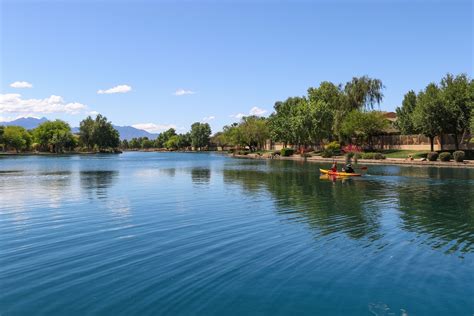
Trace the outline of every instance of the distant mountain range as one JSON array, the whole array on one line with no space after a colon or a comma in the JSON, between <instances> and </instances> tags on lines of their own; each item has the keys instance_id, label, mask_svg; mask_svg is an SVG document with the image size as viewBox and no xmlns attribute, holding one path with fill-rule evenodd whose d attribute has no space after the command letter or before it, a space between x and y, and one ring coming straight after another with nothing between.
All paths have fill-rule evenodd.
<instances>
[{"instance_id":1,"label":"distant mountain range","mask_svg":"<svg viewBox=\"0 0 474 316\"><path fill-rule=\"evenodd\" d=\"M143 137L147 137L151 139L154 139L159 135L157 134L150 133L144 130L138 129L131 126L120 126L114 125L114 128L119 132L121 140L125 139L129 140L133 138ZM27 129L33 129L42 123L43 123L49 120L44 117L39 119L37 118L27 117L29 118L20 118L13 121L5 122L0 122L0 125L9 126L15 125L16 126L21 126ZM73 133L79 133L79 127L73 127L72 130Z\"/></svg>"}]
</instances>

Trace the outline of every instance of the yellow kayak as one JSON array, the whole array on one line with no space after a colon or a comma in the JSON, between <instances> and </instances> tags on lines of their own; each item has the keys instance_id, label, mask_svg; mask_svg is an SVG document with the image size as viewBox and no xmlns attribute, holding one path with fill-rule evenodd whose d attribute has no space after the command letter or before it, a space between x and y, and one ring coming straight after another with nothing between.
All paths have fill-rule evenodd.
<instances>
[{"instance_id":1,"label":"yellow kayak","mask_svg":"<svg viewBox=\"0 0 474 316\"><path fill-rule=\"evenodd\" d=\"M330 170L324 169L320 169L320 171L321 173L336 176L360 176L362 175L358 173L354 173L338 172L334 172Z\"/></svg>"}]
</instances>

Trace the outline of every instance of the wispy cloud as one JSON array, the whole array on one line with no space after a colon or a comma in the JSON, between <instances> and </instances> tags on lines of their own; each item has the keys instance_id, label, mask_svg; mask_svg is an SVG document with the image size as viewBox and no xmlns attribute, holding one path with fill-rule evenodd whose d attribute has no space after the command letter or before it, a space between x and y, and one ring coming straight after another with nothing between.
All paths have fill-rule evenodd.
<instances>
[{"instance_id":1,"label":"wispy cloud","mask_svg":"<svg viewBox=\"0 0 474 316\"><path fill-rule=\"evenodd\" d=\"M174 93L175 97L176 96L191 95L196 93L195 92L191 90L181 89L177 89Z\"/></svg>"},{"instance_id":2,"label":"wispy cloud","mask_svg":"<svg viewBox=\"0 0 474 316\"><path fill-rule=\"evenodd\" d=\"M97 111L90 111L86 114L93 116L98 116L96 115L101 114Z\"/></svg>"},{"instance_id":3,"label":"wispy cloud","mask_svg":"<svg viewBox=\"0 0 474 316\"><path fill-rule=\"evenodd\" d=\"M51 95L50 97L42 99L23 99L20 94L0 94L0 113L28 113L32 114L39 113L44 114L55 113L78 114L87 109L86 105L76 102L66 103L61 96Z\"/></svg>"},{"instance_id":4,"label":"wispy cloud","mask_svg":"<svg viewBox=\"0 0 474 316\"><path fill-rule=\"evenodd\" d=\"M246 116L246 115L242 113L238 113L236 114L232 114L228 117L240 119Z\"/></svg>"},{"instance_id":5,"label":"wispy cloud","mask_svg":"<svg viewBox=\"0 0 474 316\"><path fill-rule=\"evenodd\" d=\"M250 115L260 116L264 115L267 111L267 110L260 108L255 106L254 108L253 106L249 112Z\"/></svg>"},{"instance_id":6,"label":"wispy cloud","mask_svg":"<svg viewBox=\"0 0 474 316\"><path fill-rule=\"evenodd\" d=\"M157 133L165 131L171 128L177 129L176 125L172 124L163 124L145 123L140 123L136 124L133 124L132 127L139 129L144 130L151 133Z\"/></svg>"},{"instance_id":7,"label":"wispy cloud","mask_svg":"<svg viewBox=\"0 0 474 316\"><path fill-rule=\"evenodd\" d=\"M16 81L12 83L11 82L10 87L17 88L32 88L33 86L32 84L26 81Z\"/></svg>"},{"instance_id":8,"label":"wispy cloud","mask_svg":"<svg viewBox=\"0 0 474 316\"><path fill-rule=\"evenodd\" d=\"M122 93L126 93L131 91L132 89L132 87L128 85L119 85L112 88L104 90L99 90L98 89L97 94L109 94Z\"/></svg>"},{"instance_id":9,"label":"wispy cloud","mask_svg":"<svg viewBox=\"0 0 474 316\"><path fill-rule=\"evenodd\" d=\"M256 107L252 107L249 111L248 114L240 113L230 115L230 117L234 118L241 119L246 116L263 116L266 112L267 114L267 110L261 108L254 106Z\"/></svg>"},{"instance_id":10,"label":"wispy cloud","mask_svg":"<svg viewBox=\"0 0 474 316\"><path fill-rule=\"evenodd\" d=\"M202 120L202 122L208 122L213 120L217 117L213 116L206 116L208 117L204 117Z\"/></svg>"}]
</instances>

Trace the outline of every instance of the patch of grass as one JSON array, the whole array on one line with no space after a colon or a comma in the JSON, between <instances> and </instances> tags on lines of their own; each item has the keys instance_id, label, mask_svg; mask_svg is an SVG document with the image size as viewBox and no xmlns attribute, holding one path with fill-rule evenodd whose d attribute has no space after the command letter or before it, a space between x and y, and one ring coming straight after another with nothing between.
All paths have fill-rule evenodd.
<instances>
[{"instance_id":1,"label":"patch of grass","mask_svg":"<svg viewBox=\"0 0 474 316\"><path fill-rule=\"evenodd\" d=\"M388 158L407 158L410 154L414 159L425 158L427 154L429 151L406 150L405 150L385 150L381 152Z\"/></svg>"}]
</instances>

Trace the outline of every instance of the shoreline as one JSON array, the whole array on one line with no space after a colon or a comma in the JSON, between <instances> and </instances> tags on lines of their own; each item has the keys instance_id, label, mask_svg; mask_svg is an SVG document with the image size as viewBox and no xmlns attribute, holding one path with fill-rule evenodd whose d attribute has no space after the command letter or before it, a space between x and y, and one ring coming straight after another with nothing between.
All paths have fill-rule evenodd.
<instances>
[{"instance_id":1,"label":"shoreline","mask_svg":"<svg viewBox=\"0 0 474 316\"><path fill-rule=\"evenodd\" d=\"M358 159L357 164L372 165L397 165L421 167L432 167L455 168L474 168L474 160L466 160L463 162L448 161L450 162L434 161L408 160L401 158L387 158L382 160L364 159ZM243 159L268 160L287 160L317 163L331 163L335 161L338 163L345 163L345 157L341 156L338 156L330 158L324 158L319 156L307 157L301 157L297 155L287 157L269 158L271 157L260 156L256 154L240 155L235 155L229 154L228 156L232 158Z\"/></svg>"},{"instance_id":2,"label":"shoreline","mask_svg":"<svg viewBox=\"0 0 474 316\"><path fill-rule=\"evenodd\" d=\"M62 153L40 152L22 152L18 153L12 152L0 152L0 157L5 156L5 157L24 156L62 156L83 155L87 155L106 154L119 154L122 152L66 152Z\"/></svg>"}]
</instances>

